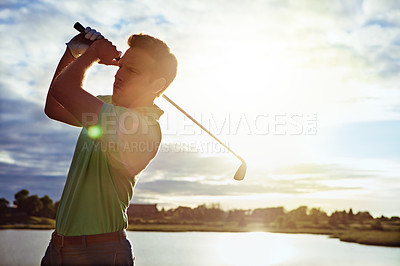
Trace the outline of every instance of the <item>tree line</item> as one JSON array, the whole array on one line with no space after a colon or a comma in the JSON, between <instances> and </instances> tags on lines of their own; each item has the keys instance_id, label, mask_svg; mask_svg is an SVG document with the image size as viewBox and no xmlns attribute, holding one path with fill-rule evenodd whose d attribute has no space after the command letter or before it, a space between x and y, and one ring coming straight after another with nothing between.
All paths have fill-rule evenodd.
<instances>
[{"instance_id":1,"label":"tree line","mask_svg":"<svg viewBox=\"0 0 400 266\"><path fill-rule=\"evenodd\" d=\"M164 208L159 211L154 205L153 211L145 213L136 212L130 213L129 220L135 223L139 221L144 222L150 219L158 219L172 221L189 221L193 222L198 221L202 222L235 221L241 226L245 226L249 222L260 222L266 224L272 223L276 226L282 228L296 228L296 223L306 222L311 223L317 226L323 223L335 227L352 223L357 223L361 224L367 221L373 221L374 217L367 211L354 213L351 208L347 211L336 211L329 215L320 208L309 208L306 206L301 206L295 209L287 211L284 207L279 207L261 208L250 210L237 209L226 211L222 210L219 203L214 203L209 205L203 204L194 208L182 206L166 210ZM55 218L59 201L55 202L47 195L40 198L38 195L29 195L29 190L23 189L14 195L14 203L17 213L24 213L29 216ZM4 198L0 198L0 215L3 216L10 211L9 202ZM375 220L380 221L399 220L399 217L390 217L381 216Z\"/></svg>"},{"instance_id":2,"label":"tree line","mask_svg":"<svg viewBox=\"0 0 400 266\"><path fill-rule=\"evenodd\" d=\"M25 214L29 216L33 216L51 218L55 218L58 205L59 201L54 203L52 199L47 195L40 198L38 195L29 195L29 191L25 189L22 189L14 195L15 200L13 202L16 207L16 212L21 214ZM10 202L4 198L0 198L0 215L4 215L6 213L10 210L9 206Z\"/></svg>"},{"instance_id":3,"label":"tree line","mask_svg":"<svg viewBox=\"0 0 400 266\"><path fill-rule=\"evenodd\" d=\"M245 226L249 223L255 222L262 223L266 225L272 225L278 228L297 228L297 224L302 224L302 228L306 224L311 224L316 227L321 227L325 226L334 227L346 226L352 223L363 224L372 223L377 225L373 229L380 229L380 221L399 221L400 217L393 217L389 218L382 215L381 217L375 219L368 211L361 211L354 214L351 208L347 211L336 211L329 215L320 208L310 208L306 206L301 206L295 209L287 211L284 207L278 207L260 208L252 210L245 210L239 209L224 211L220 208L219 204L212 204L208 206L204 204L194 208L186 207L180 207L166 211L164 209L152 218L161 217L165 219L193 221L207 221L211 222L220 221L236 221L239 226Z\"/></svg>"}]
</instances>

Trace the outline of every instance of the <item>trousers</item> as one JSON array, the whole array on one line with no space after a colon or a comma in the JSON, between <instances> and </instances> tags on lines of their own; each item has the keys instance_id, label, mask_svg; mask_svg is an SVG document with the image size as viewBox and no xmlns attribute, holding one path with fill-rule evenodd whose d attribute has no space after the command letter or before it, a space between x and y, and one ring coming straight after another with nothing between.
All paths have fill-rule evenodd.
<instances>
[{"instance_id":1,"label":"trousers","mask_svg":"<svg viewBox=\"0 0 400 266\"><path fill-rule=\"evenodd\" d=\"M86 244L84 240L82 244L76 245L70 245L62 247L57 247L51 240L42 259L41 264L42 266L53 265L130 265L134 266L134 259L131 242L127 238L123 237L116 241L100 243Z\"/></svg>"}]
</instances>

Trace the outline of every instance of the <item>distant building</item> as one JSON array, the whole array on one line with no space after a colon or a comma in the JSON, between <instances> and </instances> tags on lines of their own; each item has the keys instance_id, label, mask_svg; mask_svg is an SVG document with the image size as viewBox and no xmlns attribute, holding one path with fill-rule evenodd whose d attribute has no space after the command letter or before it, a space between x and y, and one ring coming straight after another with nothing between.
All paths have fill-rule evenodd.
<instances>
[{"instance_id":1,"label":"distant building","mask_svg":"<svg viewBox=\"0 0 400 266\"><path fill-rule=\"evenodd\" d=\"M157 204L130 204L130 205L127 210L128 217L131 218L138 218L136 217L143 218L147 218L156 216L159 212L157 208Z\"/></svg>"}]
</instances>

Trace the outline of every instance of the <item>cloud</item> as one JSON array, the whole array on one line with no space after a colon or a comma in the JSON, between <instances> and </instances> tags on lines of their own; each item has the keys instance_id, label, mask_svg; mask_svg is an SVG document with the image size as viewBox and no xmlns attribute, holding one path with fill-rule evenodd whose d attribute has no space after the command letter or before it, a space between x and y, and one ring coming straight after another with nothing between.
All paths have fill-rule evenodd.
<instances>
[{"instance_id":1,"label":"cloud","mask_svg":"<svg viewBox=\"0 0 400 266\"><path fill-rule=\"evenodd\" d=\"M20 190L25 188L31 191L31 193L42 195L47 194L56 200L60 198L63 185L69 166L77 136L79 132L77 128L72 128L67 126L63 126L56 122L51 121L45 116L41 107L32 102L13 99L2 98L0 101L0 117L1 121L0 140L0 194L12 200L14 194Z\"/></svg>"},{"instance_id":2,"label":"cloud","mask_svg":"<svg viewBox=\"0 0 400 266\"><path fill-rule=\"evenodd\" d=\"M204 202L224 202L226 206L231 206L230 199L247 199L262 207L262 202L256 200L265 198L265 206L269 206L267 198L278 203L277 199L282 199L280 204L286 203L295 206L293 201L297 198L307 202L316 197L321 204L335 199L339 200L344 197L351 195L352 200L357 201L357 207L361 208L362 199L379 194L383 196L379 199L395 200L398 188L398 162L372 161L359 161L357 165L347 162L326 164L322 163L308 163L288 165L271 170L267 173L265 169L249 168L245 180L241 182L233 181L230 175L212 180L212 171L208 176L198 177L198 172L204 169L203 163L207 162L209 158L203 158L198 154L193 154L181 168L186 168L193 170L192 178L188 178L187 173L175 175L177 170L167 167L162 167L162 162L152 165L152 169L148 169L139 181L135 189L136 202L162 202L166 206L172 207L171 201L178 205L184 205L187 200L197 204ZM220 158L213 158L214 162L219 162L225 160ZM339 207L331 206L331 210ZM219 168L214 170L219 173ZM375 211L380 208L376 206Z\"/></svg>"},{"instance_id":3,"label":"cloud","mask_svg":"<svg viewBox=\"0 0 400 266\"><path fill-rule=\"evenodd\" d=\"M297 164L278 168L273 171L273 174L281 175L308 175L313 176L318 175L317 178L332 178L333 175L337 178L351 179L356 178L367 178L375 176L376 172L369 170L354 169L338 164L313 164L310 163L306 164Z\"/></svg>"},{"instance_id":4,"label":"cloud","mask_svg":"<svg viewBox=\"0 0 400 266\"><path fill-rule=\"evenodd\" d=\"M148 182L140 182L136 188L136 193L140 194L148 192L154 192L159 195L178 196L188 196L192 195L201 196L217 196L221 197L226 196L238 196L264 194L298 194L320 192L343 190L355 190L362 189L359 187L337 186L330 186L316 183L315 180L304 178L302 179L273 181L269 179L268 185L262 184L217 184L219 183L210 184L199 182L193 182L181 180L160 180Z\"/></svg>"},{"instance_id":5,"label":"cloud","mask_svg":"<svg viewBox=\"0 0 400 266\"><path fill-rule=\"evenodd\" d=\"M26 168L27 172L15 173L0 173L0 197L4 197L8 199L10 203L14 200L14 195L19 191L23 189L27 189L32 194L36 194L40 197L47 195L51 197L55 201L60 200L62 192L64 183L66 178L65 176L58 176L52 175L50 176L33 174L29 172L30 168ZM3 167L5 165L0 163L0 167Z\"/></svg>"},{"instance_id":6,"label":"cloud","mask_svg":"<svg viewBox=\"0 0 400 266\"><path fill-rule=\"evenodd\" d=\"M157 195L182 196L196 195L205 196L228 196L266 194L303 194L330 191L353 190L363 190L367 188L362 184L367 180L371 180L383 175L383 173L376 171L351 168L344 165L336 164L303 164L280 167L266 174L264 169L248 169L248 174L243 182L232 181L232 177L227 174L221 175L221 171L230 164L224 163L224 158L217 158L203 157L198 154L190 154L186 160L179 159L177 162L186 162L178 168L169 165L171 161L165 161L161 160L151 165L143 175L136 187L137 194L143 196L147 194ZM169 154L168 157L175 157L175 154ZM335 181L336 183L329 184L329 181Z\"/></svg>"}]
</instances>

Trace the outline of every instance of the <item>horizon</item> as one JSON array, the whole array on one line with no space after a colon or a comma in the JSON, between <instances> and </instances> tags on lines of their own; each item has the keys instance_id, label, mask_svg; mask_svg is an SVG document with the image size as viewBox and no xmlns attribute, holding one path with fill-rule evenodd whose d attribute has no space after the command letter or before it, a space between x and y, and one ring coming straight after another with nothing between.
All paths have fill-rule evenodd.
<instances>
[{"instance_id":1,"label":"horizon","mask_svg":"<svg viewBox=\"0 0 400 266\"><path fill-rule=\"evenodd\" d=\"M202 206L204 206L209 209L219 209L225 212L235 211L238 210L247 212L251 212L257 210L273 209L282 208L284 213L289 213L294 210L298 209L302 207L306 207L307 216L312 211L310 210L316 209L325 213L329 216L336 212L344 212L348 213L352 212L355 215L359 213L367 213L371 214L374 219L377 219L382 217L389 218L400 218L398 215L394 216L384 216L383 214L379 215L373 215L367 210L355 211L350 207L348 210L344 209L341 210L337 209L331 212L326 212L323 208L317 207L310 207L306 205L300 205L292 209L288 209L283 206L273 206L256 208L240 209L235 208L233 209L221 208L220 203L216 202L212 202L208 204L204 203L196 206L189 206L181 205L169 208L166 208L162 206L158 206L158 203L138 203L130 202L128 208L133 205L152 206L154 205L158 212L160 212L164 209L166 211L175 210L182 207L185 208L189 208L192 210ZM7 208L16 208L19 207L13 203L15 202L10 202ZM57 205L55 204L60 200L49 199L53 200L53 205ZM42 197L47 196L46 194ZM31 196L33 195L28 195Z\"/></svg>"},{"instance_id":2,"label":"horizon","mask_svg":"<svg viewBox=\"0 0 400 266\"><path fill-rule=\"evenodd\" d=\"M0 43L0 137L0 196L12 202L17 191L26 188L33 194L60 199L80 129L61 124L46 117L43 111L48 86L67 42L77 33L73 26L76 20L99 31L123 51L127 49L126 39L130 34L144 32L164 40L178 59L178 75L165 94L247 161L247 174L241 183L232 179L240 164L238 160L161 98L155 102L166 113L160 118L163 140L159 153L142 174L135 188L132 203L155 203L162 207L194 206L219 202L223 209L251 209L282 206L287 210L300 206L319 207L328 213L338 210L368 211L374 216L399 216L400 196L400 78L399 74L400 24L400 4L395 1L357 1L332 3L309 1L255 1L251 3L232 1L181 2L172 0L161 2L127 1L111 6L104 1L91 6L87 0L64 3L38 0L19 3L10 1L0 5L0 31L3 37ZM116 68L97 65L90 70L84 87L94 95L110 95ZM94 12L86 12L81 6L89 6Z\"/></svg>"}]
</instances>

